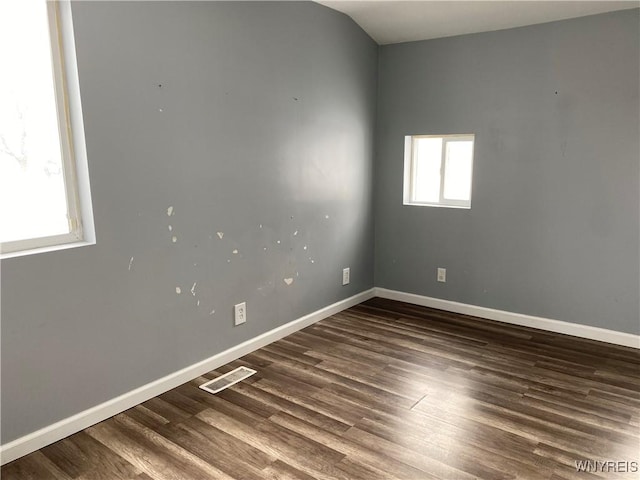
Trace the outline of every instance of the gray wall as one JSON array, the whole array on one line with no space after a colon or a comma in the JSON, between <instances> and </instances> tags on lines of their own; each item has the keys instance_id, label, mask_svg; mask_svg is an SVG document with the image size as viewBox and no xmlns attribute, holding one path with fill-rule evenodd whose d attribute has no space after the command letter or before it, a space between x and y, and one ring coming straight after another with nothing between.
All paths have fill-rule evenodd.
<instances>
[{"instance_id":1,"label":"gray wall","mask_svg":"<svg viewBox=\"0 0 640 480\"><path fill-rule=\"evenodd\" d=\"M637 9L517 29L380 47L375 199L376 258L375 279L377 286L472 304L639 334L639 82L639 17ZM402 206L403 156L403 135L445 133L476 133L472 210ZM447 284L436 283L436 267L447 267Z\"/></svg>"},{"instance_id":2,"label":"gray wall","mask_svg":"<svg viewBox=\"0 0 640 480\"><path fill-rule=\"evenodd\" d=\"M93 246L2 261L2 443L7 442L201 360L301 316L373 286L372 150L375 113L377 45L347 17L312 3L218 3L74 2L73 10L97 239ZM248 323L233 328L233 304L247 301ZM351 266L351 284L343 288L341 268ZM189 292L195 281L195 297ZM291 286L282 279L294 278Z\"/></svg>"}]
</instances>

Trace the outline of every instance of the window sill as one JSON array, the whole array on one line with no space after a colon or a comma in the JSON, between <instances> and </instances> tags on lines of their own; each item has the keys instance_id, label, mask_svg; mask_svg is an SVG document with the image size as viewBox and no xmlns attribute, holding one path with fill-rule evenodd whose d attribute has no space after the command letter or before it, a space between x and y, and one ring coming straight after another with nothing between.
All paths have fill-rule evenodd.
<instances>
[{"instance_id":1,"label":"window sill","mask_svg":"<svg viewBox=\"0 0 640 480\"><path fill-rule=\"evenodd\" d=\"M62 244L17 251L2 253L0 255L0 260L32 255L43 253L69 249L93 245L95 245L95 241L82 240L84 241L79 241Z\"/></svg>"},{"instance_id":2,"label":"window sill","mask_svg":"<svg viewBox=\"0 0 640 480\"><path fill-rule=\"evenodd\" d=\"M403 202L404 207L405 206L430 207L448 208L469 210L472 208L469 206L440 204L430 203L407 202Z\"/></svg>"}]
</instances>

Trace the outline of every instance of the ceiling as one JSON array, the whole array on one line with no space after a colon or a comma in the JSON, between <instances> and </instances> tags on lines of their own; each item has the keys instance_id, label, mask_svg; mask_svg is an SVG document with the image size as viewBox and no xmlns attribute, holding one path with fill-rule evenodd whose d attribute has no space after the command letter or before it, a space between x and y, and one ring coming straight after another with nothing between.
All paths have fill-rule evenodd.
<instances>
[{"instance_id":1,"label":"ceiling","mask_svg":"<svg viewBox=\"0 0 640 480\"><path fill-rule=\"evenodd\" d=\"M402 1L380 0L376 1L342 0L315 0L319 3L348 15L380 45L430 39L472 33L504 29L596 14L612 11L640 7L640 1L533 1L523 0L501 1Z\"/></svg>"}]
</instances>

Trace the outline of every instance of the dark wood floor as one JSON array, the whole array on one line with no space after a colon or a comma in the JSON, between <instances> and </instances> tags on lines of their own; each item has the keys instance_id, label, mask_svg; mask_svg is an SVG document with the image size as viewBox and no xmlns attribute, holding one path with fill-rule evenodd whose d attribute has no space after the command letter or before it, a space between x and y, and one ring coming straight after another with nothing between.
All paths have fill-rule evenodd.
<instances>
[{"instance_id":1,"label":"dark wood floor","mask_svg":"<svg viewBox=\"0 0 640 480\"><path fill-rule=\"evenodd\" d=\"M110 419L2 467L2 479L181 479L507 479L548 479L639 478L640 444L640 351L378 299L374 299L314 325ZM259 373L215 396L204 392L196 386L242 364L257 369ZM576 472L576 460L616 461L595 472ZM614 474L613 469L631 472Z\"/></svg>"}]
</instances>

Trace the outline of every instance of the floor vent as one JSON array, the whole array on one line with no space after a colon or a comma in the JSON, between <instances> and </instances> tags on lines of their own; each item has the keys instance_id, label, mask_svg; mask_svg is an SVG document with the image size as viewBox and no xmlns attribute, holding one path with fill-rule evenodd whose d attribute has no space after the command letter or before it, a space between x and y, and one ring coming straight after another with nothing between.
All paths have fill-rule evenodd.
<instances>
[{"instance_id":1,"label":"floor vent","mask_svg":"<svg viewBox=\"0 0 640 480\"><path fill-rule=\"evenodd\" d=\"M254 370L246 367L239 367L225 374L199 386L199 388L213 394L217 393L243 380L256 373L258 373Z\"/></svg>"}]
</instances>

